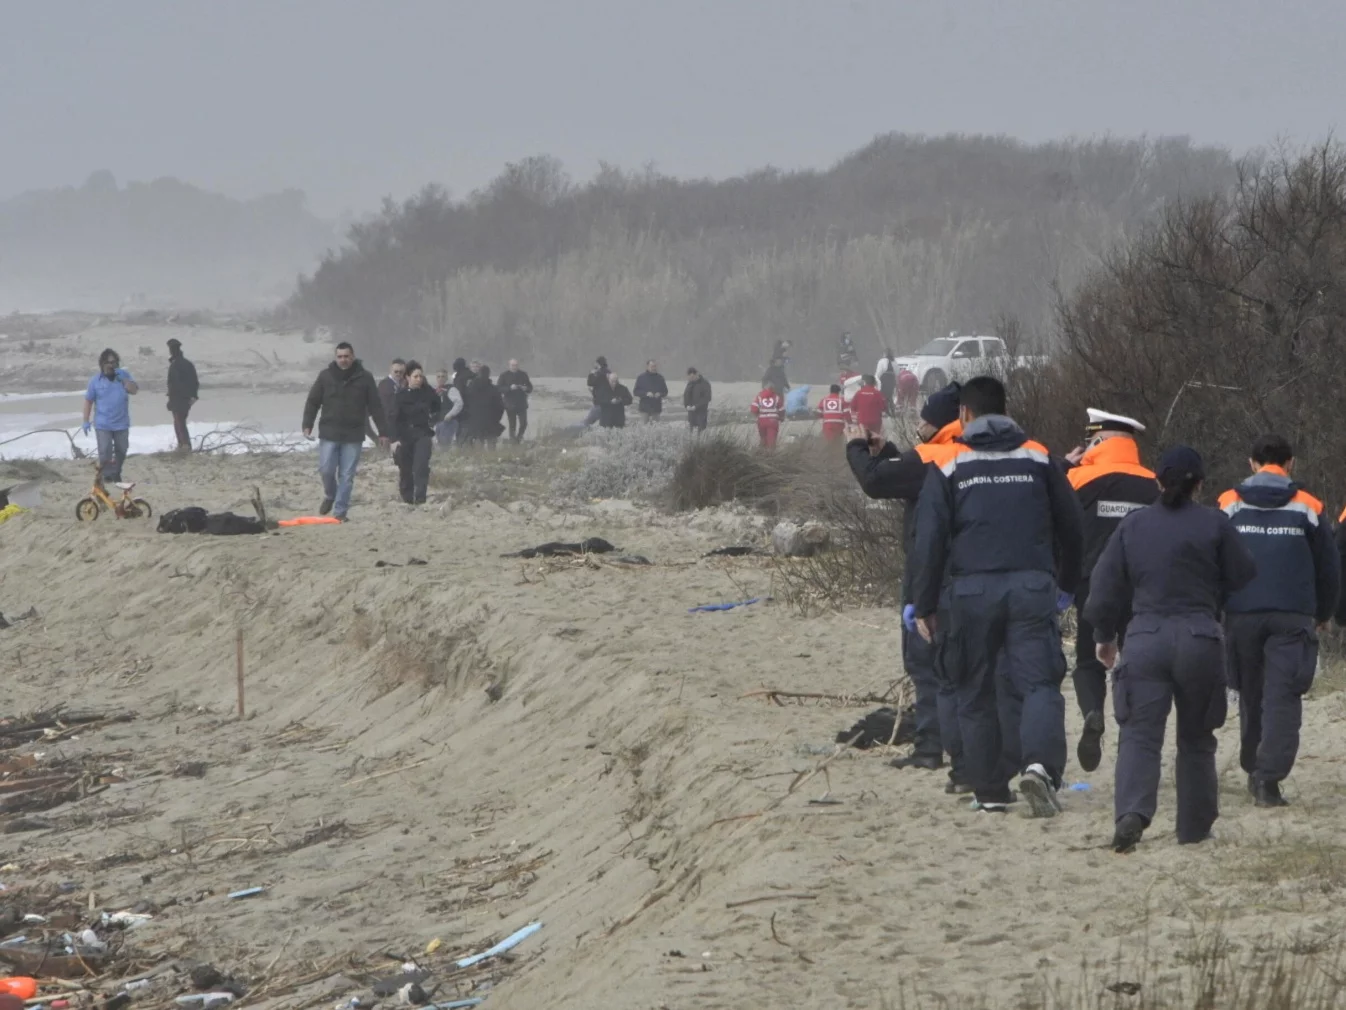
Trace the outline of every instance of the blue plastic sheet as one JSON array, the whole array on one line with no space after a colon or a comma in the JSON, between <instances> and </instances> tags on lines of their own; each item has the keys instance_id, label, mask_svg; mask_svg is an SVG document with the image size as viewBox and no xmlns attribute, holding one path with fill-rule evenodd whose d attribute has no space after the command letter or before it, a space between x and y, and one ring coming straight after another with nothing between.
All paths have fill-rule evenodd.
<instances>
[{"instance_id":1,"label":"blue plastic sheet","mask_svg":"<svg viewBox=\"0 0 1346 1010\"><path fill-rule=\"evenodd\" d=\"M688 613L719 612L731 610L735 608L752 605L769 598L758 597L743 601L710 604L689 608Z\"/></svg>"},{"instance_id":2,"label":"blue plastic sheet","mask_svg":"<svg viewBox=\"0 0 1346 1010\"><path fill-rule=\"evenodd\" d=\"M785 407L787 417L795 417L808 416L810 412L808 401L810 386L805 385L791 388L785 395Z\"/></svg>"},{"instance_id":3,"label":"blue plastic sheet","mask_svg":"<svg viewBox=\"0 0 1346 1010\"><path fill-rule=\"evenodd\" d=\"M520 929L485 952L462 959L457 962L458 968L466 968L509 950L537 932L542 928L542 922L534 922Z\"/></svg>"}]
</instances>

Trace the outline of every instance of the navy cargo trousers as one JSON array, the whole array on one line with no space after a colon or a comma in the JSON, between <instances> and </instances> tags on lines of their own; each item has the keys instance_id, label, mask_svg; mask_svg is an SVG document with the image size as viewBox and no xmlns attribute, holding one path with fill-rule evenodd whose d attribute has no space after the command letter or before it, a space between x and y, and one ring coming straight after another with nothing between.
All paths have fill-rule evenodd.
<instances>
[{"instance_id":1,"label":"navy cargo trousers","mask_svg":"<svg viewBox=\"0 0 1346 1010\"><path fill-rule=\"evenodd\" d=\"M1161 774L1161 755L1168 716L1174 706L1177 712L1177 834L1179 842L1203 841L1218 816L1218 787L1215 730L1225 723L1227 709L1223 631L1213 616L1201 614L1166 616L1143 614L1133 617L1128 628L1125 649L1113 677L1114 712L1120 728L1116 770L1115 817L1136 813L1149 825L1156 811Z\"/></svg>"},{"instance_id":2,"label":"navy cargo trousers","mask_svg":"<svg viewBox=\"0 0 1346 1010\"><path fill-rule=\"evenodd\" d=\"M903 627L902 638L904 667L915 688L916 734L915 753L936 758L948 753L953 778L961 782L965 773L962 740L957 717L957 689L942 678L939 672L935 645L925 641L918 633L909 632Z\"/></svg>"},{"instance_id":3,"label":"navy cargo trousers","mask_svg":"<svg viewBox=\"0 0 1346 1010\"><path fill-rule=\"evenodd\" d=\"M1290 775L1299 747L1303 696L1311 687L1316 673L1318 638L1311 616L1285 612L1228 614L1226 621L1229 686L1239 692L1241 748L1239 761L1243 770L1261 780L1278 783Z\"/></svg>"},{"instance_id":4,"label":"navy cargo trousers","mask_svg":"<svg viewBox=\"0 0 1346 1010\"><path fill-rule=\"evenodd\" d=\"M947 621L939 628L939 659L942 675L955 689L966 773L979 801L1004 801L1010 779L1032 763L1041 764L1058 787L1067 756L1062 685L1066 670L1056 607L1057 592L1053 576L1047 572L1022 571L957 576L948 587Z\"/></svg>"}]
</instances>

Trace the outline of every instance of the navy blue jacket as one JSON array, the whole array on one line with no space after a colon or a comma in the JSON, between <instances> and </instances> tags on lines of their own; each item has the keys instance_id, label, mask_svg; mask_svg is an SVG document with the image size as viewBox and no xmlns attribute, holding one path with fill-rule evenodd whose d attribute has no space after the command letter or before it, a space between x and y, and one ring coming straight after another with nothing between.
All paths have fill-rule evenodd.
<instances>
[{"instance_id":1,"label":"navy blue jacket","mask_svg":"<svg viewBox=\"0 0 1346 1010\"><path fill-rule=\"evenodd\" d=\"M1082 555L1082 516L1079 502L1064 474L1041 445L1031 441L1008 416L985 415L971 422L957 440L958 452L937 468L930 466L917 506L912 594L917 616L925 617L935 613L946 568L951 577L980 573L1038 571L1053 574L1062 591L1073 592L1080 578Z\"/></svg>"},{"instance_id":2,"label":"navy blue jacket","mask_svg":"<svg viewBox=\"0 0 1346 1010\"><path fill-rule=\"evenodd\" d=\"M1128 609L1135 614L1166 617L1206 615L1215 620L1228 597L1250 583L1257 574L1257 565L1228 516L1219 510L1188 501L1174 509L1157 502L1132 513L1120 522L1093 570L1084 616L1095 629L1095 642L1113 642Z\"/></svg>"},{"instance_id":3,"label":"navy blue jacket","mask_svg":"<svg viewBox=\"0 0 1346 1010\"><path fill-rule=\"evenodd\" d=\"M1230 596L1224 608L1230 613L1287 612L1311 616L1320 624L1334 616L1340 593L1340 564L1329 523L1321 502L1306 492L1279 467L1266 467L1221 497L1220 506L1231 519L1256 562L1258 575L1248 586Z\"/></svg>"},{"instance_id":4,"label":"navy blue jacket","mask_svg":"<svg viewBox=\"0 0 1346 1010\"><path fill-rule=\"evenodd\" d=\"M905 559L902 586L902 600L904 604L912 601L912 579L915 538L915 509L929 468L950 459L958 449L953 440L961 431L961 425L956 421L936 432L930 441L922 443L916 448L900 451L890 442L885 443L878 455L871 455L866 439L855 439L847 444L847 459L861 489L870 498L903 501L902 539Z\"/></svg>"}]
</instances>

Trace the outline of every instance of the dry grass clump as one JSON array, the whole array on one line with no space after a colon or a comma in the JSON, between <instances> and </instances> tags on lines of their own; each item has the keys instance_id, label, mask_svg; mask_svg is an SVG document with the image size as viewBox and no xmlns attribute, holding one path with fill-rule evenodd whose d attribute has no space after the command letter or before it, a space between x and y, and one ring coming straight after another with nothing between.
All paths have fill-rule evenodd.
<instances>
[{"instance_id":1,"label":"dry grass clump","mask_svg":"<svg viewBox=\"0 0 1346 1010\"><path fill-rule=\"evenodd\" d=\"M820 488L807 515L823 523L832 535L832 549L807 558L776 558L775 567L779 596L806 616L858 604L892 606L900 603L905 559L900 505L867 499L856 488Z\"/></svg>"},{"instance_id":2,"label":"dry grass clump","mask_svg":"<svg viewBox=\"0 0 1346 1010\"><path fill-rule=\"evenodd\" d=\"M590 429L572 440L572 450L582 462L577 468L558 475L551 484L552 493L578 500L625 498L644 496L656 491L667 483L692 437L688 429L682 425L637 423L620 429Z\"/></svg>"},{"instance_id":3,"label":"dry grass clump","mask_svg":"<svg viewBox=\"0 0 1346 1010\"><path fill-rule=\"evenodd\" d=\"M1045 979L1029 984L1015 996L951 999L935 994L911 994L903 992L881 1004L888 1010L1101 1010L1332 1010L1346 1005L1346 973L1342 973L1344 948L1340 938L1266 937L1246 946L1236 943L1218 926L1203 932L1194 932L1186 944L1177 948L1154 949L1145 941L1135 959L1119 955L1115 964L1102 971L1086 969L1080 982L1068 987Z\"/></svg>"},{"instance_id":4,"label":"dry grass clump","mask_svg":"<svg viewBox=\"0 0 1346 1010\"><path fill-rule=\"evenodd\" d=\"M674 511L688 511L737 502L757 508L768 514L808 517L805 512L821 486L835 486L849 478L841 447L808 436L789 442L772 451L763 451L751 438L723 430L709 432L691 442L677 462L665 494L668 507Z\"/></svg>"}]
</instances>

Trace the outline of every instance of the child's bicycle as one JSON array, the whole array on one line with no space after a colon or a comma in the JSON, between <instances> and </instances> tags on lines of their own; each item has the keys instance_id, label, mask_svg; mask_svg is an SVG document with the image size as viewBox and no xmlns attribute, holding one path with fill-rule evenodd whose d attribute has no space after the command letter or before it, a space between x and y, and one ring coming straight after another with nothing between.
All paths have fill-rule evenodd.
<instances>
[{"instance_id":1,"label":"child's bicycle","mask_svg":"<svg viewBox=\"0 0 1346 1010\"><path fill-rule=\"evenodd\" d=\"M121 499L117 502L109 496L102 481L102 465L99 461L95 466L95 474L93 486L88 497L81 500L76 507L76 518L81 521L92 521L98 518L101 511L111 511L119 518L152 518L152 509L149 503L141 498L132 498L131 493L136 484L119 482L114 485L123 492Z\"/></svg>"}]
</instances>

